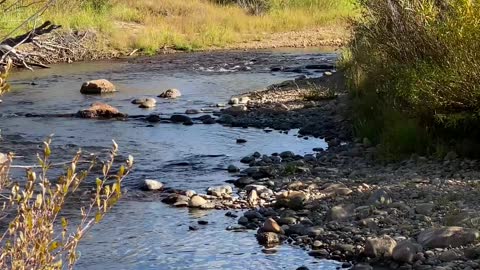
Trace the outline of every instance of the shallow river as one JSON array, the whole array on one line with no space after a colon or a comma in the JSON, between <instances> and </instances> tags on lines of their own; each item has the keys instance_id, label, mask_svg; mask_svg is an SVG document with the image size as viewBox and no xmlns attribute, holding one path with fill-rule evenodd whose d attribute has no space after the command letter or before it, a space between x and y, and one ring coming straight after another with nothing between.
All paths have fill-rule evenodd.
<instances>
[{"instance_id":1,"label":"shallow river","mask_svg":"<svg viewBox=\"0 0 480 270\"><path fill-rule=\"evenodd\" d=\"M234 177L224 170L230 164L239 165L240 158L256 151L267 154L289 150L299 154L311 153L314 147L325 147L325 143L317 139L304 140L295 136L295 130L286 135L278 132L267 133L257 129L229 128L218 125L200 125L188 126L158 123L152 127L141 121L103 121L68 118L30 118L22 116L26 113L50 114L75 112L96 101L106 102L131 115L157 113L168 115L176 112L182 113L187 109L199 109L226 102L231 96L296 77L301 72L309 76L322 76L319 70L298 69L302 65L335 61L336 54L322 49L290 50L166 55L153 58L54 66L48 70L16 73L11 79L12 91L2 97L3 101L0 105L0 127L1 131L0 152L14 151L25 158L16 159L16 165L31 164L42 140L53 133L53 155L60 160L70 157L79 147L89 152L105 151L111 144L111 139L115 139L124 155L129 154L135 156L135 170L125 182L126 189L131 190L104 220L92 230L80 247L81 256L76 269L294 269L305 264L311 269L337 269L338 263L318 260L307 255L304 250L286 245L279 247L274 251L264 252L256 242L253 232L232 233L225 230L227 226L236 224L236 220L225 216L225 211L204 211L172 208L146 196L138 196L138 187L145 178L157 179L170 187L200 191ZM174 101L158 100L157 107L151 110L140 109L129 102L136 97L157 95L167 88L179 88L184 96ZM116 84L119 92L105 96L83 96L78 89L84 80L104 78ZM209 225L203 226L197 231L188 231L189 225L196 224L199 219L210 221ZM294 72L270 72L272 66L294 67ZM236 144L236 138L247 139L247 144Z\"/></svg>"}]
</instances>

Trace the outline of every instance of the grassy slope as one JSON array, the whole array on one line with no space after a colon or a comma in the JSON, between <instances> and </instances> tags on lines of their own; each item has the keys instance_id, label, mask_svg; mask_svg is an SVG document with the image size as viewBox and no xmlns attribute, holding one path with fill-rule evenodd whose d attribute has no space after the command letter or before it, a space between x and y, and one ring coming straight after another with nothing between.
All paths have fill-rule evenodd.
<instances>
[{"instance_id":1,"label":"grassy slope","mask_svg":"<svg viewBox=\"0 0 480 270\"><path fill-rule=\"evenodd\" d=\"M153 53L163 47L174 47L178 49L202 49L214 47L225 47L232 44L248 41L261 39L273 33L314 29L322 27L344 31L346 24L346 18L354 13L354 6L351 0L272 0L273 8L263 16L252 16L236 6L222 6L214 4L207 0L111 0L110 4L105 0L97 1L108 5L93 5L89 4L81 6L77 1L63 1L42 16L42 20L50 20L62 25L67 29L83 30L88 29L95 29L108 40L107 47L124 51L135 49L141 49L147 53ZM30 13L32 9L22 9L7 15L0 16L1 33L5 33ZM96 1L89 0L92 4Z\"/></svg>"}]
</instances>

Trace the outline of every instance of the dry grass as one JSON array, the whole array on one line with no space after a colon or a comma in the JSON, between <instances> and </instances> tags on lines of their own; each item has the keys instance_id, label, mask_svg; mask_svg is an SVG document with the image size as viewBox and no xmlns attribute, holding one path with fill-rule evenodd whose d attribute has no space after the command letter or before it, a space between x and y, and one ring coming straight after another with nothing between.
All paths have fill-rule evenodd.
<instances>
[{"instance_id":1,"label":"dry grass","mask_svg":"<svg viewBox=\"0 0 480 270\"><path fill-rule=\"evenodd\" d=\"M230 44L261 39L273 33L313 29L328 26L334 28L344 28L348 17L354 15L354 7L351 0L271 0L271 7L269 11L261 16L255 16L236 5L221 5L205 0L117 0L105 1L103 6L88 4L97 2L91 0L87 0L79 9L80 1L65 1L50 10L41 18L50 20L62 25L67 29L81 30L86 29L95 29L109 40L111 47L119 50L126 51L133 49L140 49L147 53L153 53L164 47L171 47L188 50L215 47L225 47ZM0 33L12 28L15 23L25 17L28 10L21 10L14 14L0 16L0 21L4 26L4 30L0 29Z\"/></svg>"}]
</instances>

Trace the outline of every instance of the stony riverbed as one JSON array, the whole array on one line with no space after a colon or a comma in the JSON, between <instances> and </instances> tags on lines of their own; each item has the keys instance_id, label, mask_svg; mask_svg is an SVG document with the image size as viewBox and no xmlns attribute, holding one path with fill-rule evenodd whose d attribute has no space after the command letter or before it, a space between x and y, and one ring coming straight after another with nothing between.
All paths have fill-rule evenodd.
<instances>
[{"instance_id":1,"label":"stony riverbed","mask_svg":"<svg viewBox=\"0 0 480 270\"><path fill-rule=\"evenodd\" d=\"M451 151L441 160L414 155L408 160L385 163L376 158L376 148L366 139L353 139L349 131L345 93L336 88L334 97L330 96L324 100L309 101L304 99L306 88L298 87L314 80L297 80L275 85L264 90L242 95L238 99L248 97L248 104L235 106L224 111L220 118L224 124L236 126L273 127L279 129L300 128L300 133L318 136L326 139L329 144L328 149L315 149L316 154L298 155L288 150L273 154L253 153L240 160L250 167L237 173L238 178L229 185L212 187L207 191L207 195L198 195L193 191L168 190L168 195L163 196L163 201L178 207L233 209L229 216L239 216L238 225L230 226L226 230L256 230L256 237L259 243L268 247L288 244L301 247L313 257L332 259L345 262L341 267L359 269L369 269L382 266L391 269L480 269L480 247L478 243L480 220L479 161L459 158ZM332 81L339 79L335 76L314 81L320 85L332 88ZM239 215L234 209L250 209ZM238 194L234 195L232 186L238 187ZM238 169L233 166L228 169L234 173Z\"/></svg>"}]
</instances>

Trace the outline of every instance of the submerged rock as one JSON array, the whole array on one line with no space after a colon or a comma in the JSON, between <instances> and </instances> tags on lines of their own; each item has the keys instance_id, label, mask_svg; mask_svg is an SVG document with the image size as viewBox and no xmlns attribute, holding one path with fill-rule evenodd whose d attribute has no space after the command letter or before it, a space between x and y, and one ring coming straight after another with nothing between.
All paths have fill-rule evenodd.
<instances>
[{"instance_id":1,"label":"submerged rock","mask_svg":"<svg viewBox=\"0 0 480 270\"><path fill-rule=\"evenodd\" d=\"M87 109L77 112L77 116L81 118L103 118L107 119L112 118L123 118L127 116L126 114L120 113L118 109L114 107L104 103L103 103L98 102L94 103Z\"/></svg>"},{"instance_id":2,"label":"submerged rock","mask_svg":"<svg viewBox=\"0 0 480 270\"><path fill-rule=\"evenodd\" d=\"M83 94L96 94L111 93L116 91L115 87L112 83L107 80L103 79L98 79L100 80L94 80L83 83L81 87L80 92Z\"/></svg>"},{"instance_id":3,"label":"submerged rock","mask_svg":"<svg viewBox=\"0 0 480 270\"><path fill-rule=\"evenodd\" d=\"M161 121L161 117L159 115L153 114L148 116L147 115L146 120L147 122L156 123Z\"/></svg>"},{"instance_id":4,"label":"submerged rock","mask_svg":"<svg viewBox=\"0 0 480 270\"><path fill-rule=\"evenodd\" d=\"M158 97L162 98L173 99L177 98L181 96L181 92L177 89L171 88L173 89L169 89L160 94Z\"/></svg>"},{"instance_id":5,"label":"submerged rock","mask_svg":"<svg viewBox=\"0 0 480 270\"><path fill-rule=\"evenodd\" d=\"M192 122L191 118L185 115L175 114L170 117L170 120L175 123L187 123Z\"/></svg>"}]
</instances>

